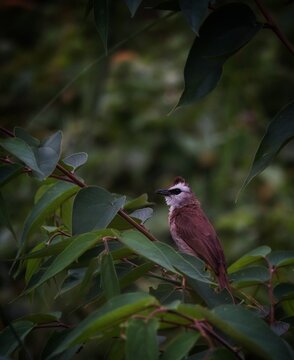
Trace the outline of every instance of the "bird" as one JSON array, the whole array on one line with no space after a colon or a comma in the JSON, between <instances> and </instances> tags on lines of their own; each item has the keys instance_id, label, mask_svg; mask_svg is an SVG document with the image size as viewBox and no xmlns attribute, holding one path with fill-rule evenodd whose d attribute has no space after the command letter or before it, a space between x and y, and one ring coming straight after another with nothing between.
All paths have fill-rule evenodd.
<instances>
[{"instance_id":1,"label":"bird","mask_svg":"<svg viewBox=\"0 0 294 360\"><path fill-rule=\"evenodd\" d=\"M213 226L202 209L199 201L184 178L177 176L170 188L157 190L156 193L165 197L166 204L169 206L169 215L168 217L171 236L180 251L197 257L204 261L205 263L214 273L218 282L219 290L227 289L230 294L231 292L227 272L227 265L223 249L221 243Z\"/></svg>"}]
</instances>

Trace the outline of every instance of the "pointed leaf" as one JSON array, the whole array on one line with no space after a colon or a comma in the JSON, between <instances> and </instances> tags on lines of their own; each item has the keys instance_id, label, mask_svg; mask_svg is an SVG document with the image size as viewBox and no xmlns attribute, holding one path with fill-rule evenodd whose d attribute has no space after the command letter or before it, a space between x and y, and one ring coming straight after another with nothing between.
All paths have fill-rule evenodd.
<instances>
[{"instance_id":1,"label":"pointed leaf","mask_svg":"<svg viewBox=\"0 0 294 360\"><path fill-rule=\"evenodd\" d=\"M162 357L161 360L180 360L184 359L186 355L188 355L189 351L191 350L198 339L200 334L194 331L190 331L186 332L183 332L178 335L170 342L166 348Z\"/></svg>"},{"instance_id":2,"label":"pointed leaf","mask_svg":"<svg viewBox=\"0 0 294 360\"><path fill-rule=\"evenodd\" d=\"M101 280L102 288L104 289L105 295L107 299L110 299L120 293L120 288L116 271L114 266L112 257L110 253L105 253L102 255L101 266Z\"/></svg>"},{"instance_id":3,"label":"pointed leaf","mask_svg":"<svg viewBox=\"0 0 294 360\"><path fill-rule=\"evenodd\" d=\"M267 257L269 261L273 266L277 267L289 265L294 264L294 251L275 251L271 253L267 256Z\"/></svg>"},{"instance_id":4,"label":"pointed leaf","mask_svg":"<svg viewBox=\"0 0 294 360\"><path fill-rule=\"evenodd\" d=\"M88 154L84 152L80 152L68 156L66 157L62 160L65 164L69 166L74 170L76 170L87 162L88 158Z\"/></svg>"},{"instance_id":5,"label":"pointed leaf","mask_svg":"<svg viewBox=\"0 0 294 360\"><path fill-rule=\"evenodd\" d=\"M260 144L255 156L249 173L240 191L246 187L254 177L261 173L273 160L278 153L284 145L294 137L294 101L293 101L281 110L269 124L265 134Z\"/></svg>"},{"instance_id":6,"label":"pointed leaf","mask_svg":"<svg viewBox=\"0 0 294 360\"><path fill-rule=\"evenodd\" d=\"M247 43L262 27L256 20L253 12L247 5L239 3L235 3L222 6L211 13L200 28L199 38L196 38L189 53L184 71L185 87L177 106L186 105L203 97L211 91L217 84L221 76L223 65L227 59Z\"/></svg>"},{"instance_id":7,"label":"pointed leaf","mask_svg":"<svg viewBox=\"0 0 294 360\"><path fill-rule=\"evenodd\" d=\"M32 329L33 329L34 325L32 322L28 321L16 321L12 323L11 324L12 328L8 326L3 330L0 333L0 356L8 356L13 352L20 346L21 346L20 341L22 342Z\"/></svg>"},{"instance_id":8,"label":"pointed leaf","mask_svg":"<svg viewBox=\"0 0 294 360\"><path fill-rule=\"evenodd\" d=\"M36 138L32 136L23 128L19 127L15 127L14 130L15 137L19 138L23 140L29 145L32 147L37 147L40 145L40 141Z\"/></svg>"},{"instance_id":9,"label":"pointed leaf","mask_svg":"<svg viewBox=\"0 0 294 360\"><path fill-rule=\"evenodd\" d=\"M129 210L134 210L147 207L151 205L153 205L153 203L149 202L148 199L148 195L145 193L134 199L129 201L124 205L124 209Z\"/></svg>"},{"instance_id":10,"label":"pointed leaf","mask_svg":"<svg viewBox=\"0 0 294 360\"><path fill-rule=\"evenodd\" d=\"M126 360L142 359L147 360L157 360L159 357L159 348L157 338L157 331L159 327L159 321L153 317L151 320L145 321L141 319L131 319L128 321L126 333Z\"/></svg>"},{"instance_id":11,"label":"pointed leaf","mask_svg":"<svg viewBox=\"0 0 294 360\"><path fill-rule=\"evenodd\" d=\"M21 164L7 164L0 166L0 185L1 187L11 180L13 178L20 174L21 174L23 167Z\"/></svg>"},{"instance_id":12,"label":"pointed leaf","mask_svg":"<svg viewBox=\"0 0 294 360\"><path fill-rule=\"evenodd\" d=\"M245 267L248 265L253 263L261 259L266 257L271 251L271 248L267 246L261 246L251 251L244 255L239 259L229 266L228 271L228 273L232 273Z\"/></svg>"},{"instance_id":13,"label":"pointed leaf","mask_svg":"<svg viewBox=\"0 0 294 360\"><path fill-rule=\"evenodd\" d=\"M64 201L78 191L79 188L75 185L70 183L64 182L56 182L49 188L35 205L32 210L25 222L20 245L20 253L26 244L29 236L44 220L44 219L63 203Z\"/></svg>"},{"instance_id":14,"label":"pointed leaf","mask_svg":"<svg viewBox=\"0 0 294 360\"><path fill-rule=\"evenodd\" d=\"M145 293L127 293L115 297L111 299L99 309L93 312L73 329L56 349L52 356L62 352L67 348L73 345L78 344L86 340L95 335L101 334L104 331L126 320L131 315L140 313L142 311L153 306L157 306L158 304L157 300L153 297Z\"/></svg>"},{"instance_id":15,"label":"pointed leaf","mask_svg":"<svg viewBox=\"0 0 294 360\"><path fill-rule=\"evenodd\" d=\"M94 17L97 30L100 36L104 46L106 53L107 53L108 30L109 24L109 0L94 0L94 5L93 3L94 11Z\"/></svg>"},{"instance_id":16,"label":"pointed leaf","mask_svg":"<svg viewBox=\"0 0 294 360\"><path fill-rule=\"evenodd\" d=\"M60 312L50 312L46 313L33 313L22 317L21 320L24 321L29 321L35 324L40 324L58 321L61 317L62 313Z\"/></svg>"},{"instance_id":17,"label":"pointed leaf","mask_svg":"<svg viewBox=\"0 0 294 360\"><path fill-rule=\"evenodd\" d=\"M142 1L143 0L125 0L125 2L126 2L129 9L131 13L132 17L134 16L139 6Z\"/></svg>"},{"instance_id":18,"label":"pointed leaf","mask_svg":"<svg viewBox=\"0 0 294 360\"><path fill-rule=\"evenodd\" d=\"M205 17L208 13L208 6L210 1L208 0L180 0L179 2L181 10L183 13L188 23L193 31L197 34L200 26Z\"/></svg>"},{"instance_id":19,"label":"pointed leaf","mask_svg":"<svg viewBox=\"0 0 294 360\"><path fill-rule=\"evenodd\" d=\"M235 272L230 276L230 280L234 283L234 287L237 288L242 288L253 285L266 283L269 279L270 275L269 276L269 271L266 267L260 266L252 266Z\"/></svg>"},{"instance_id":20,"label":"pointed leaf","mask_svg":"<svg viewBox=\"0 0 294 360\"><path fill-rule=\"evenodd\" d=\"M145 223L147 220L151 218L153 213L153 209L151 208L145 208L141 209L138 209L131 213L130 216L134 218L138 219L142 222L140 223Z\"/></svg>"}]
</instances>

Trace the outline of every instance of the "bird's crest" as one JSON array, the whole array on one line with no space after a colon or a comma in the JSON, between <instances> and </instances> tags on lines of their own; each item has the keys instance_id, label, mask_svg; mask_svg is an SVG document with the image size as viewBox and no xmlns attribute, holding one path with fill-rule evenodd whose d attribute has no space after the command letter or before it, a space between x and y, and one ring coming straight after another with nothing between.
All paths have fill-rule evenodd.
<instances>
[{"instance_id":1,"label":"bird's crest","mask_svg":"<svg viewBox=\"0 0 294 360\"><path fill-rule=\"evenodd\" d=\"M186 183L185 179L183 177L179 176L177 176L174 180L173 185L177 185L179 183Z\"/></svg>"}]
</instances>

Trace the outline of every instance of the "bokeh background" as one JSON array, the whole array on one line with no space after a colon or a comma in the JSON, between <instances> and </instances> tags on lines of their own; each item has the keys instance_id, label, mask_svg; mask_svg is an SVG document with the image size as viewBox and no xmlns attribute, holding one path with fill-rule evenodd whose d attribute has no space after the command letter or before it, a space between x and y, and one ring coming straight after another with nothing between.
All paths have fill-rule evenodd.
<instances>
[{"instance_id":1,"label":"bokeh background","mask_svg":"<svg viewBox=\"0 0 294 360\"><path fill-rule=\"evenodd\" d=\"M270 30L263 30L244 48L226 63L221 81L215 90L199 102L171 113L183 89L183 69L188 52L195 36L180 13L163 20L157 20L164 14L153 10L140 9L132 20L124 1L112 1L109 41L110 49L118 43L124 43L106 57L91 14L85 18L86 1L2 0L0 16L1 31L0 42L1 74L0 83L1 125L11 129L15 126L25 127L36 137L43 138L60 128L63 132L63 155L84 151L89 154L89 161L78 173L87 183L102 186L112 192L126 194L130 199L147 192L154 205L154 217L146 224L161 241L170 241L167 224L167 210L162 199L153 194L156 189L169 185L175 176L181 175L190 183L220 235L229 263L259 245L268 245L277 250L293 249L294 225L293 209L294 187L294 145L291 141L282 151L274 164L254 180L235 201L268 123L279 110L292 99L294 81L293 58ZM8 207L16 234L21 234L23 223L33 202L35 192L40 184L35 180L22 176L3 188L2 193ZM8 275L9 259L13 257L16 245L8 230L1 228L0 236L1 278L0 287L1 301L7 301L19 291L20 284L11 280ZM287 36L293 39L293 5L272 0L267 2ZM155 21L155 25L147 30L139 31Z\"/></svg>"}]
</instances>

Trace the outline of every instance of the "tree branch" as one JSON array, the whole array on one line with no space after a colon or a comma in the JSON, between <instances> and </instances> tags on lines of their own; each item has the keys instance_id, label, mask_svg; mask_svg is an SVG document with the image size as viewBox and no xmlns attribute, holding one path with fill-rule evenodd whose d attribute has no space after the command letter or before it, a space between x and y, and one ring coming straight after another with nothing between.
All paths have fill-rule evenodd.
<instances>
[{"instance_id":1,"label":"tree branch","mask_svg":"<svg viewBox=\"0 0 294 360\"><path fill-rule=\"evenodd\" d=\"M294 47L290 41L289 41L272 16L269 12L267 8L263 5L262 0L255 0L255 2L258 8L268 23L269 28L272 30L285 46L293 55L294 53Z\"/></svg>"}]
</instances>

